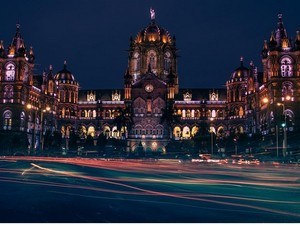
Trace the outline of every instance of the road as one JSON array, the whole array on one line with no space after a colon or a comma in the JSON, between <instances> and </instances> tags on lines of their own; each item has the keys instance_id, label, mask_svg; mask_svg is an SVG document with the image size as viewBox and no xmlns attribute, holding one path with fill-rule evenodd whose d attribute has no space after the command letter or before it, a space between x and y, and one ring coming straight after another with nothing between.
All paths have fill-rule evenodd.
<instances>
[{"instance_id":1,"label":"road","mask_svg":"<svg viewBox=\"0 0 300 225\"><path fill-rule=\"evenodd\" d=\"M0 183L1 191L0 202L1 222L153 222L216 222L241 222L245 223L256 222L300 222L300 168L296 165L245 165L190 163L180 163L174 160L145 161L137 160L115 160L72 158L27 157L1 157L0 162Z\"/></svg>"}]
</instances>

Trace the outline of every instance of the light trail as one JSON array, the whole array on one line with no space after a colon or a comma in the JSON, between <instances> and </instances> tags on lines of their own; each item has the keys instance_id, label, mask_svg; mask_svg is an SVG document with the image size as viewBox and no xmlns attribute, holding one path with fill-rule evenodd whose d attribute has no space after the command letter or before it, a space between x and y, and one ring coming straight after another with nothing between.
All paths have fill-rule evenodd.
<instances>
[{"instance_id":1,"label":"light trail","mask_svg":"<svg viewBox=\"0 0 300 225\"><path fill-rule=\"evenodd\" d=\"M300 217L300 214L277 210L264 207L250 205L238 203L227 202L216 200L192 197L176 194L150 190L133 186L131 185L126 184L108 180L100 177L95 177L70 173L63 172L50 169L39 166L35 164L31 164L36 166L37 168L42 169L47 171L51 171L57 173L65 173L69 175L70 176L85 179L94 181L98 181L119 186L124 187L138 191L144 192L148 194L152 194L158 196L170 197L175 198L189 200L190 200L213 203L218 204L225 205L248 208L273 213L298 217Z\"/></svg>"},{"instance_id":2,"label":"light trail","mask_svg":"<svg viewBox=\"0 0 300 225\"><path fill-rule=\"evenodd\" d=\"M205 202L220 205L226 205L246 209L256 210L260 212L265 212L297 217L300 217L299 212L285 211L291 209L280 210L260 205L250 205L255 202L291 206L299 208L299 201L289 201L277 199L263 199L256 196L250 197L236 196L220 194L204 194L192 187L201 187L202 192L205 186L215 188L212 190L221 192L223 187L229 185L235 187L240 191L246 188L256 188L263 189L272 188L275 193L280 192L293 192L299 195L300 179L300 172L293 167L282 166L281 168L267 167L262 165L254 167L245 167L233 168L226 165L205 168L205 165L190 164L184 165L173 163L160 162L144 163L140 161L114 161L66 158L62 159L37 157L13 157L16 161L20 160L25 161L34 161L29 169L19 171L23 176L42 175L54 174L52 176L80 179L82 182L91 181L93 186L73 184L64 184L56 182L47 182L32 180L17 180L0 177L0 182L19 182L25 184L43 185L64 188L84 189L99 192L116 193L125 195L163 197L191 201L193 205L197 202ZM105 171L106 176L96 176L88 174L59 170L39 165L35 162L44 162L65 164L69 164L75 166L82 166L97 169L94 171ZM16 174L17 170L0 169L0 173L12 173ZM155 188L160 188L160 185L164 185L169 191L157 191ZM108 188L101 188L95 187L102 184L110 185ZM148 188L142 187L148 184L152 184ZM170 192L173 188L175 192ZM243 201L241 203L233 201Z\"/></svg>"}]
</instances>

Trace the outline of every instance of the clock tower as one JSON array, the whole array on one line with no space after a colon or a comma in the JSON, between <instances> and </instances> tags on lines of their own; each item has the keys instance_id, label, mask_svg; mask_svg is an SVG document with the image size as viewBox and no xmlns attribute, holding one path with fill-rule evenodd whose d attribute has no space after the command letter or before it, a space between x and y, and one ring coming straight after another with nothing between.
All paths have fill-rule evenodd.
<instances>
[{"instance_id":1,"label":"clock tower","mask_svg":"<svg viewBox=\"0 0 300 225\"><path fill-rule=\"evenodd\" d=\"M129 104L133 124L128 136L128 145L135 153L143 148L143 152L164 152L170 137L170 132L167 126L165 126L162 120L163 114L166 110L169 101L174 100L174 94L178 93L177 56L177 50L174 36L172 39L167 30L157 25L155 18L155 11L150 9L151 20L148 26L138 33L135 39L130 38L130 45L128 67L125 77L125 96L126 100Z\"/></svg>"},{"instance_id":2,"label":"clock tower","mask_svg":"<svg viewBox=\"0 0 300 225\"><path fill-rule=\"evenodd\" d=\"M29 96L32 89L33 81L34 55L32 47L28 50L26 48L25 43L20 31L20 24L16 24L16 32L7 50L5 50L3 42L0 43L0 104L4 107L0 107L5 111L0 112L6 119L2 120L2 124L1 128L4 130L12 130L19 131L25 129L26 117L27 117L25 107L29 99Z\"/></svg>"}]
</instances>

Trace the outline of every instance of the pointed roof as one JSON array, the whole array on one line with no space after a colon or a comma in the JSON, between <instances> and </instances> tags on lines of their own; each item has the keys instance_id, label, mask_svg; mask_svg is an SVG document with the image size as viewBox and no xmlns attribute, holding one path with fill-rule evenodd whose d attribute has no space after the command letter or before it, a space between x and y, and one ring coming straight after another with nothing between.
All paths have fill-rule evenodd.
<instances>
[{"instance_id":1,"label":"pointed roof","mask_svg":"<svg viewBox=\"0 0 300 225\"><path fill-rule=\"evenodd\" d=\"M18 22L16 25L16 32L14 36L12 41L11 46L14 46L16 50L17 52L19 48L25 48L25 45L24 40L21 35L20 29L20 25Z\"/></svg>"},{"instance_id":2,"label":"pointed roof","mask_svg":"<svg viewBox=\"0 0 300 225\"><path fill-rule=\"evenodd\" d=\"M275 35L277 43L277 47L280 47L282 39L287 39L288 37L287 32L284 26L282 18L282 14L280 12L278 15L278 19L277 28L275 32Z\"/></svg>"}]
</instances>

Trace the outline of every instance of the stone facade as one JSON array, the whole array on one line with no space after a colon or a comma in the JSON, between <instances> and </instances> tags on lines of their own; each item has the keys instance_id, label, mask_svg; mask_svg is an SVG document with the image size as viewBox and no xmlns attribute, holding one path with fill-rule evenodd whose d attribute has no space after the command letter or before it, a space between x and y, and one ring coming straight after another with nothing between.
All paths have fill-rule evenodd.
<instances>
[{"instance_id":1,"label":"stone facade","mask_svg":"<svg viewBox=\"0 0 300 225\"><path fill-rule=\"evenodd\" d=\"M283 115L285 119L287 132L291 133L297 133L300 127L300 35L297 31L295 42L289 39L282 21L282 15L278 16L278 27L272 35L269 42L265 41L262 52L263 73L258 72L252 61L247 69L241 57L240 65L231 75L226 84L226 88L208 89L180 89L178 79L176 38L171 36L168 31L158 25L153 14L150 23L138 33L136 37L130 39L128 59L128 67L124 75L124 89L80 90L74 75L68 71L66 61L62 70L54 74L51 67L40 76L33 75L34 63L34 55L32 47L28 50L22 37L19 23L12 42L6 51L1 41L0 48L0 112L2 117L0 129L4 132L8 131L27 132L30 148L36 148L41 145L42 135L47 131L60 131L63 138L68 140L71 133L80 130L83 137L90 135L96 139L98 135L102 133L108 138L127 139L127 151L133 151L142 144L144 150L151 151L165 151L165 147L170 140L188 140L197 134L201 124L206 124L218 139L225 136L244 133L250 136L255 134L274 135L278 126L279 117ZM121 114L131 118L131 124L121 126L116 124L116 120ZM179 120L166 119L166 114L171 110L170 115Z\"/></svg>"}]
</instances>

